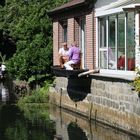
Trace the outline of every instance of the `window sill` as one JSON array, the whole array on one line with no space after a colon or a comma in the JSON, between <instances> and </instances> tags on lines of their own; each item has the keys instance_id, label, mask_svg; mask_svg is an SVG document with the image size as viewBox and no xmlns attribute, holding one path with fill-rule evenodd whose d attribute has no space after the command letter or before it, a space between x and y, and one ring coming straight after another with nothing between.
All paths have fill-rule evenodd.
<instances>
[{"instance_id":1,"label":"window sill","mask_svg":"<svg viewBox=\"0 0 140 140\"><path fill-rule=\"evenodd\" d=\"M129 75L125 74L126 75L122 74L117 74L107 73L102 72L98 73L90 74L91 77L103 78L110 79L114 80L113 79L115 80L119 80L130 81L134 81L135 77L136 79L136 74L131 75L127 74Z\"/></svg>"}]
</instances>

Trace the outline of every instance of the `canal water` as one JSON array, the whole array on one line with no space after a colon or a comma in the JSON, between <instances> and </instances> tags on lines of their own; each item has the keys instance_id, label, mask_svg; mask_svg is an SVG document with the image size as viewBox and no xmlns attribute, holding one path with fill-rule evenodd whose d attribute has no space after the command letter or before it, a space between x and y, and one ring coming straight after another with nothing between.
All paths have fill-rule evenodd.
<instances>
[{"instance_id":1,"label":"canal water","mask_svg":"<svg viewBox=\"0 0 140 140\"><path fill-rule=\"evenodd\" d=\"M75 114L66 110L61 109L54 106L41 105L37 105L31 104L27 106L25 106L22 110L17 107L14 100L12 93L10 89L6 84L0 83L0 140L59 140L60 139L65 140L139 140L139 138L125 133L109 127L93 121L89 123L88 119L85 118L81 116Z\"/></svg>"}]
</instances>

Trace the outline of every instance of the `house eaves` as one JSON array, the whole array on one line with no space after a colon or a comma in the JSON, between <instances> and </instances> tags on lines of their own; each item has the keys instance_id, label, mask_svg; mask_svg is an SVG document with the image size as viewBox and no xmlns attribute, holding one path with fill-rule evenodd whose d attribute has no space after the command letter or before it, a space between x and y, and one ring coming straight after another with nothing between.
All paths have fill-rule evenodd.
<instances>
[{"instance_id":1,"label":"house eaves","mask_svg":"<svg viewBox=\"0 0 140 140\"><path fill-rule=\"evenodd\" d=\"M86 5L91 4L89 3L93 3L97 0L71 0L71 1L59 7L57 7L54 9L48 12L49 17L50 16L60 13L67 11L69 11L76 8Z\"/></svg>"}]
</instances>

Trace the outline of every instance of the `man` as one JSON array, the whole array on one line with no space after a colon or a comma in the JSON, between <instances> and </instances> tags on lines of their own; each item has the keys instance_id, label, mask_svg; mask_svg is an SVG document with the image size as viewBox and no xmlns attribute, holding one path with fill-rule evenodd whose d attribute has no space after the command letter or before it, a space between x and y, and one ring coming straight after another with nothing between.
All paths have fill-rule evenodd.
<instances>
[{"instance_id":1,"label":"man","mask_svg":"<svg viewBox=\"0 0 140 140\"><path fill-rule=\"evenodd\" d=\"M6 67L4 61L1 66L2 76L4 76L6 71Z\"/></svg>"},{"instance_id":2,"label":"man","mask_svg":"<svg viewBox=\"0 0 140 140\"><path fill-rule=\"evenodd\" d=\"M64 63L68 61L69 61L69 53L68 55L69 48L67 47L67 43L65 42L63 43L62 44L62 48L59 49L59 62L62 69L64 64Z\"/></svg>"},{"instance_id":3,"label":"man","mask_svg":"<svg viewBox=\"0 0 140 140\"><path fill-rule=\"evenodd\" d=\"M70 60L71 61L66 62L64 65L67 71L68 70L73 70L73 67L70 65L74 64L78 64L80 61L80 51L79 46L75 43L77 42L74 42L69 50L69 54L68 52Z\"/></svg>"}]
</instances>

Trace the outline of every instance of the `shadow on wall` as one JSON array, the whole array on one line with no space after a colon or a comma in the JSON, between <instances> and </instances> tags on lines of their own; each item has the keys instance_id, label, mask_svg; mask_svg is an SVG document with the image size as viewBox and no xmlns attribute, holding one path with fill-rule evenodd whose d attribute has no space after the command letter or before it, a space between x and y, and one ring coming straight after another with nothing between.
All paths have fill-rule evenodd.
<instances>
[{"instance_id":1,"label":"shadow on wall","mask_svg":"<svg viewBox=\"0 0 140 140\"><path fill-rule=\"evenodd\" d=\"M76 77L69 77L68 79L68 83L67 90L68 94L71 99L72 100L76 102L84 100L88 94L88 93L92 92L90 91L91 87L91 78L87 77L78 78Z\"/></svg>"}]
</instances>

